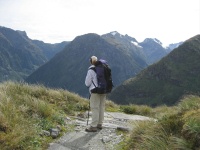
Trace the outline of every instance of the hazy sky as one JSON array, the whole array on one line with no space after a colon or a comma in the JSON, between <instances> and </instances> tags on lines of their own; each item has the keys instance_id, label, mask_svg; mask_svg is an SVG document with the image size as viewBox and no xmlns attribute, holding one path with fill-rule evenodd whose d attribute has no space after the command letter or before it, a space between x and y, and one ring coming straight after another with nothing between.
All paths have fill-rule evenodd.
<instances>
[{"instance_id":1,"label":"hazy sky","mask_svg":"<svg viewBox=\"0 0 200 150\"><path fill-rule=\"evenodd\" d=\"M0 0L0 26L4 26L16 30L26 31L27 35L32 39L36 39L41 40L47 43L57 43L63 41L71 41L77 36L89 33L96 33L100 35L113 31L117 31L123 35L127 34L140 42L147 38L157 38L165 45L178 42L183 41L200 33L200 0Z\"/></svg>"}]
</instances>

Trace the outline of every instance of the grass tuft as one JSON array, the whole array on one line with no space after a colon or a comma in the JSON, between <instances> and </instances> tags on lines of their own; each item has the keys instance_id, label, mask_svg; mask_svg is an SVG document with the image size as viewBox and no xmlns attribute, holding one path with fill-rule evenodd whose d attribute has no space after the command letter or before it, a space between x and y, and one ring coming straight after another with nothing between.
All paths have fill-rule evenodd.
<instances>
[{"instance_id":1,"label":"grass tuft","mask_svg":"<svg viewBox=\"0 0 200 150\"><path fill-rule=\"evenodd\" d=\"M61 130L67 132L66 124L64 120L68 115L75 114L76 111L81 111L86 110L86 106L88 106L88 101L85 99L77 95L61 89L49 89L39 85L29 85L25 83L4 82L0 84L0 150L15 149L25 150L30 149L46 149L48 144L53 138L41 136L42 130L49 130L50 128L54 128L58 125L64 130Z\"/></svg>"},{"instance_id":2,"label":"grass tuft","mask_svg":"<svg viewBox=\"0 0 200 150\"><path fill-rule=\"evenodd\" d=\"M128 114L136 114L140 115L151 116L152 112L152 108L148 106L144 105L139 105L141 106L132 104L130 105L124 105L120 106L121 111Z\"/></svg>"},{"instance_id":3,"label":"grass tuft","mask_svg":"<svg viewBox=\"0 0 200 150\"><path fill-rule=\"evenodd\" d=\"M199 144L200 138L200 97L191 95L185 97L175 106L170 107L164 106L160 106L152 109L150 116L154 116L157 120L157 122L149 121L138 122L134 124L134 129L129 138L125 140L126 145L123 150L147 150L145 149L152 150L161 150L159 149L166 150L185 150L200 149L200 142ZM125 108L129 110L133 107L135 112L133 113L138 113L136 106L126 107L128 106L122 108Z\"/></svg>"}]
</instances>

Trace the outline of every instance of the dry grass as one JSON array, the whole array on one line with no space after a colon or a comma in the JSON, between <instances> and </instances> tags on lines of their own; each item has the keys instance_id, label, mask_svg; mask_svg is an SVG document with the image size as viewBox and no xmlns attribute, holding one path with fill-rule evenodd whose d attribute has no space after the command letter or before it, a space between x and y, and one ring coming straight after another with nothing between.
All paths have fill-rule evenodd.
<instances>
[{"instance_id":1,"label":"dry grass","mask_svg":"<svg viewBox=\"0 0 200 150\"><path fill-rule=\"evenodd\" d=\"M48 130L53 127L60 125L61 127L65 125L64 118L68 115L73 115L77 111L85 111L88 106L88 101L75 94L60 89L52 90L39 85L30 85L22 83L6 82L0 84L0 150L15 149L25 150L30 149L45 149L47 145L52 139L48 137L44 137L40 136L41 130Z\"/></svg>"},{"instance_id":2,"label":"dry grass","mask_svg":"<svg viewBox=\"0 0 200 150\"><path fill-rule=\"evenodd\" d=\"M120 110L120 106L109 100L107 100L105 105L106 111L113 112L118 112Z\"/></svg>"},{"instance_id":3,"label":"dry grass","mask_svg":"<svg viewBox=\"0 0 200 150\"><path fill-rule=\"evenodd\" d=\"M157 122L151 121L138 122L134 124L134 129L129 138L125 141L126 145L124 146L123 150L161 150L159 149L166 150L185 150L200 149L200 142L199 144L200 138L200 97L190 95L182 99L177 106L172 107L162 106L152 109L151 116L157 117L158 121Z\"/></svg>"},{"instance_id":4,"label":"dry grass","mask_svg":"<svg viewBox=\"0 0 200 150\"><path fill-rule=\"evenodd\" d=\"M152 110L154 110L150 107L145 105L136 105L132 104L130 105L124 105L120 106L120 110L125 113L130 114L135 114L140 115L151 116L152 114Z\"/></svg>"},{"instance_id":5,"label":"dry grass","mask_svg":"<svg viewBox=\"0 0 200 150\"><path fill-rule=\"evenodd\" d=\"M21 150L40 150L47 149L47 145L52 141L52 137L40 136L41 130L49 130L50 128L54 128L58 125L60 126L63 132L67 132L67 129L72 130L72 129L66 128L66 124L64 120L68 115L74 115L78 112L82 112L88 110L89 106L89 102L87 99L83 98L76 94L60 89L50 89L40 85L29 85L25 83L4 82L0 84L0 150L6 150L10 149ZM119 106L110 101L106 101L106 111L115 111L119 110Z\"/></svg>"},{"instance_id":6,"label":"dry grass","mask_svg":"<svg viewBox=\"0 0 200 150\"><path fill-rule=\"evenodd\" d=\"M0 84L0 149L3 150L13 149L18 150L38 150L47 149L48 143L53 140L50 137L40 136L41 130L48 130L59 125L60 125L64 132L67 132L67 128L65 128L65 123L64 118L68 115L73 115L77 112L88 110L88 100L67 91L59 89L49 89L39 85L30 85L22 83L6 82ZM161 106L154 108L147 106L130 105L120 106L110 101L106 101L106 111L120 111L132 114L136 114L148 116L156 118L159 121L148 121L138 122L134 124L134 130L126 140L122 144L121 149L126 150L136 149L137 150L147 150L145 149L154 150L183 150L200 149L200 97L190 95L182 99L177 106L169 107L165 106Z\"/></svg>"}]
</instances>

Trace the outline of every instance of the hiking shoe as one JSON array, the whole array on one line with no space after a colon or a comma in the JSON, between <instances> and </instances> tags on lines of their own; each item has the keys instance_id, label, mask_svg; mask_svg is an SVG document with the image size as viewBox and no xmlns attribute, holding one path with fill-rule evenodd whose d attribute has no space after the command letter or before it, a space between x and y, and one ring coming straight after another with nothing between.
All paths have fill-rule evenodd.
<instances>
[{"instance_id":1,"label":"hiking shoe","mask_svg":"<svg viewBox=\"0 0 200 150\"><path fill-rule=\"evenodd\" d=\"M102 124L98 124L97 127L97 128L101 130L102 128Z\"/></svg>"},{"instance_id":2,"label":"hiking shoe","mask_svg":"<svg viewBox=\"0 0 200 150\"><path fill-rule=\"evenodd\" d=\"M97 127L93 127L91 125L90 127L85 129L86 132L97 132Z\"/></svg>"}]
</instances>

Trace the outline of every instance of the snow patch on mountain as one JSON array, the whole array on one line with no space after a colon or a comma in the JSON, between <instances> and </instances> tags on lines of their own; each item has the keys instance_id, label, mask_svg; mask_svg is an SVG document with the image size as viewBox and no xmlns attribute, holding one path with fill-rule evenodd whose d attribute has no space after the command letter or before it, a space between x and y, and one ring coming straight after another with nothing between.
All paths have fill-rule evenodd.
<instances>
[{"instance_id":1,"label":"snow patch on mountain","mask_svg":"<svg viewBox=\"0 0 200 150\"><path fill-rule=\"evenodd\" d=\"M131 43L138 47L142 48L142 46L140 46L137 42L133 41L131 41Z\"/></svg>"},{"instance_id":2,"label":"snow patch on mountain","mask_svg":"<svg viewBox=\"0 0 200 150\"><path fill-rule=\"evenodd\" d=\"M121 38L125 37L124 36L116 31L111 32L109 33L112 34L114 36L119 36Z\"/></svg>"},{"instance_id":3,"label":"snow patch on mountain","mask_svg":"<svg viewBox=\"0 0 200 150\"><path fill-rule=\"evenodd\" d=\"M114 36L118 33L115 31L111 32L112 35Z\"/></svg>"},{"instance_id":4,"label":"snow patch on mountain","mask_svg":"<svg viewBox=\"0 0 200 150\"><path fill-rule=\"evenodd\" d=\"M162 44L158 39L154 38L153 39L154 41L159 44L162 45Z\"/></svg>"}]
</instances>

